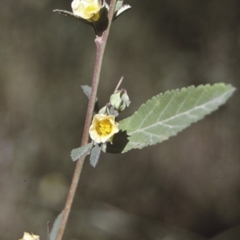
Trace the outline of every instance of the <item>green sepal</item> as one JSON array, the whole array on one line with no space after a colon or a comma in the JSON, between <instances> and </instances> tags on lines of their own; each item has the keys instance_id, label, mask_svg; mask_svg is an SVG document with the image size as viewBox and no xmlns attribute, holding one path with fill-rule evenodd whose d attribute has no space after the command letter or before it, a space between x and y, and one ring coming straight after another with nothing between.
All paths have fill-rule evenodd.
<instances>
[{"instance_id":1,"label":"green sepal","mask_svg":"<svg viewBox=\"0 0 240 240\"><path fill-rule=\"evenodd\" d=\"M96 144L92 149L90 156L90 164L94 167L96 166L99 160L102 149L100 145Z\"/></svg>"}]
</instances>

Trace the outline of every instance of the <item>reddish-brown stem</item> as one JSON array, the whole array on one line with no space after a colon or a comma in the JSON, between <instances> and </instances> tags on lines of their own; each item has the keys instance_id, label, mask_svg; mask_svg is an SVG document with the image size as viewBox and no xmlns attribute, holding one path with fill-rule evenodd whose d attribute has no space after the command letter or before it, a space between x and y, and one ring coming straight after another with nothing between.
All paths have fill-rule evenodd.
<instances>
[{"instance_id":1,"label":"reddish-brown stem","mask_svg":"<svg viewBox=\"0 0 240 240\"><path fill-rule=\"evenodd\" d=\"M99 82L102 65L102 62L107 41L112 20L115 8L116 0L111 0L108 16L109 21L107 29L103 33L101 37L97 36L95 40L96 46L96 53L95 64L92 82L91 94L89 100L86 116L82 139L81 146L87 144L88 140L88 131L90 126L94 108ZM60 225L58 231L56 240L61 240L63 236L68 219L77 187L82 170L85 159L85 157L81 157L77 162L68 194L63 212L63 214Z\"/></svg>"}]
</instances>

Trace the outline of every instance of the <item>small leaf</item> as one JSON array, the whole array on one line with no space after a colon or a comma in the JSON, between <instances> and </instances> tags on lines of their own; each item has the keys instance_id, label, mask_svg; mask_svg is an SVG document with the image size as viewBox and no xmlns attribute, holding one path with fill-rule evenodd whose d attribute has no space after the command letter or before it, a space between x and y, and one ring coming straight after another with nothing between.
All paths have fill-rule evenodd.
<instances>
[{"instance_id":1,"label":"small leaf","mask_svg":"<svg viewBox=\"0 0 240 240\"><path fill-rule=\"evenodd\" d=\"M174 136L180 131L187 127L191 124L201 119L206 115L217 109L221 105L225 103L235 90L235 88L230 85L219 83L212 86L208 85L195 87L193 86L179 90L168 91L164 94L160 94L154 97L141 106L138 111L131 116L123 120L119 123L119 128L124 131L127 131L129 141L122 152L126 152L132 149L140 149L146 146L156 144L168 139L170 136Z\"/></svg>"},{"instance_id":2,"label":"small leaf","mask_svg":"<svg viewBox=\"0 0 240 240\"><path fill-rule=\"evenodd\" d=\"M75 161L79 159L81 157L85 156L89 154L92 148L93 143L89 143L85 145L78 148L74 149L71 151L71 155L70 155L72 160Z\"/></svg>"},{"instance_id":3,"label":"small leaf","mask_svg":"<svg viewBox=\"0 0 240 240\"><path fill-rule=\"evenodd\" d=\"M89 100L91 92L91 87L87 85L82 85L81 87L84 93L88 98Z\"/></svg>"},{"instance_id":4,"label":"small leaf","mask_svg":"<svg viewBox=\"0 0 240 240\"><path fill-rule=\"evenodd\" d=\"M126 4L126 5L121 6L117 12L116 11L115 18L113 19L115 19L121 15L121 14L130 9L131 9L131 6Z\"/></svg>"},{"instance_id":5,"label":"small leaf","mask_svg":"<svg viewBox=\"0 0 240 240\"><path fill-rule=\"evenodd\" d=\"M115 6L115 11L114 12L118 11L122 6L123 4L123 0L118 0Z\"/></svg>"},{"instance_id":6,"label":"small leaf","mask_svg":"<svg viewBox=\"0 0 240 240\"><path fill-rule=\"evenodd\" d=\"M57 236L58 230L60 226L61 221L63 214L63 210L57 217L54 222L49 236L49 240L55 240Z\"/></svg>"},{"instance_id":7,"label":"small leaf","mask_svg":"<svg viewBox=\"0 0 240 240\"><path fill-rule=\"evenodd\" d=\"M91 89L91 87L87 85L82 85L81 87L84 93L88 98L89 99L90 99ZM98 112L99 110L98 102L98 98L96 97L95 101L94 112Z\"/></svg>"},{"instance_id":8,"label":"small leaf","mask_svg":"<svg viewBox=\"0 0 240 240\"><path fill-rule=\"evenodd\" d=\"M90 159L90 164L94 167L96 166L99 160L101 151L101 146L97 145L95 145L92 150L91 152Z\"/></svg>"},{"instance_id":9,"label":"small leaf","mask_svg":"<svg viewBox=\"0 0 240 240\"><path fill-rule=\"evenodd\" d=\"M81 87L84 93L88 98L89 100L91 93L91 87L87 85L82 85ZM98 100L98 98L96 98L95 102L99 101Z\"/></svg>"}]
</instances>

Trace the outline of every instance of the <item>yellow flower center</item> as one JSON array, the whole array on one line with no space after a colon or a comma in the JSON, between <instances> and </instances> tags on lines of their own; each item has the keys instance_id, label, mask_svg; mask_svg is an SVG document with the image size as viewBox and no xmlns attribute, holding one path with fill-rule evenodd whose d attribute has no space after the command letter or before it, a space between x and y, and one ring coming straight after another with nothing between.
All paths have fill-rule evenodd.
<instances>
[{"instance_id":1,"label":"yellow flower center","mask_svg":"<svg viewBox=\"0 0 240 240\"><path fill-rule=\"evenodd\" d=\"M90 13L95 11L99 9L99 6L93 5L89 5L91 6L87 6L85 10L87 13Z\"/></svg>"},{"instance_id":2,"label":"yellow flower center","mask_svg":"<svg viewBox=\"0 0 240 240\"><path fill-rule=\"evenodd\" d=\"M96 129L97 133L101 136L105 136L109 135L112 131L112 125L110 121L108 120L110 119L104 119L106 120L99 121L97 124Z\"/></svg>"},{"instance_id":3,"label":"yellow flower center","mask_svg":"<svg viewBox=\"0 0 240 240\"><path fill-rule=\"evenodd\" d=\"M94 22L98 20L100 16L100 12L98 11L97 13L93 14L92 13L96 11L100 8L100 6L92 5L88 6L85 10L86 14L88 14L92 15L90 19L87 19L87 21L92 22L92 21Z\"/></svg>"}]
</instances>

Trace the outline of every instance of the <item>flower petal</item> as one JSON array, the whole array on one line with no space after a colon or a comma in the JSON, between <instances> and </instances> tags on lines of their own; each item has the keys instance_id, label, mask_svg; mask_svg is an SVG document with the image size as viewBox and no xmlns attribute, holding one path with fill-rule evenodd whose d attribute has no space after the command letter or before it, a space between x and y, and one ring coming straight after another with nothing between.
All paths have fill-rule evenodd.
<instances>
[{"instance_id":1,"label":"flower petal","mask_svg":"<svg viewBox=\"0 0 240 240\"><path fill-rule=\"evenodd\" d=\"M89 131L90 136L93 141L97 143L104 143L112 140L113 135L119 132L118 124L115 121L115 116L113 115L100 114L96 114L94 117L91 125Z\"/></svg>"}]
</instances>

